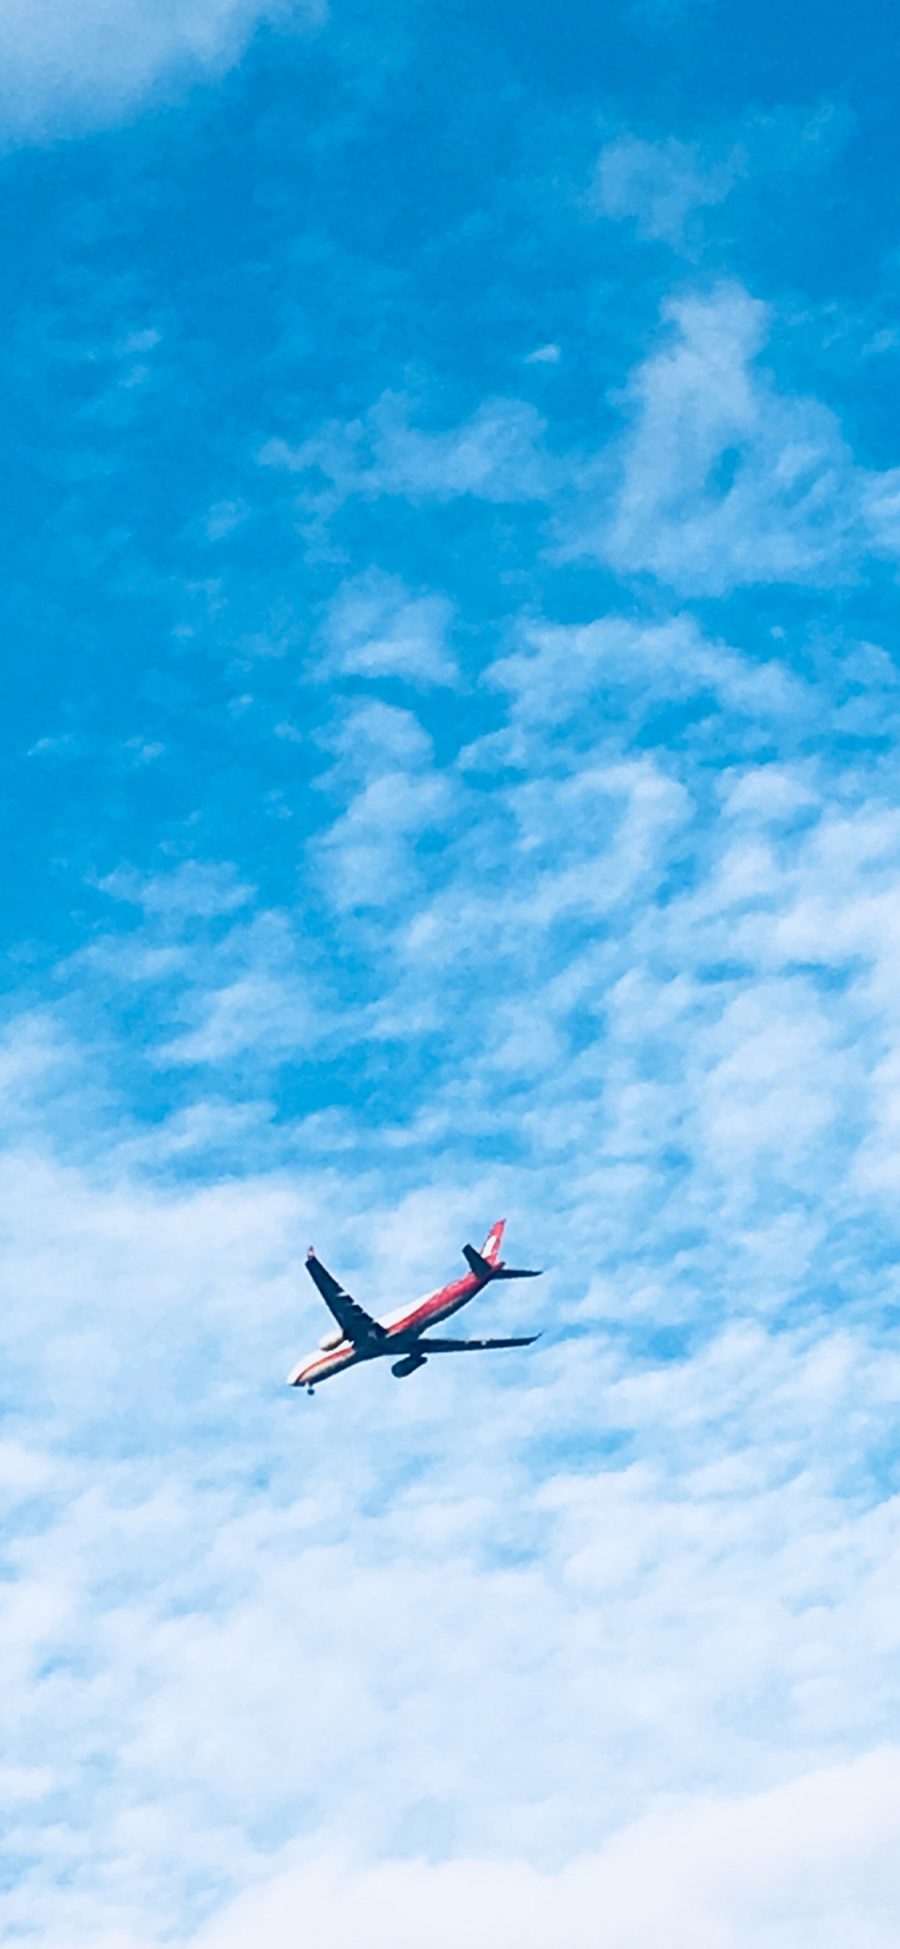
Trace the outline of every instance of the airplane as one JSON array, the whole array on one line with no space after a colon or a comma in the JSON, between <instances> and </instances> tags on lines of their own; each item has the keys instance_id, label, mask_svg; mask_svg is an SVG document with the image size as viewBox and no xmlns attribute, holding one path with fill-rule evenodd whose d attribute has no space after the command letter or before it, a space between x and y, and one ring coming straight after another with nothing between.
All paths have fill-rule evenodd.
<instances>
[{"instance_id":1,"label":"airplane","mask_svg":"<svg viewBox=\"0 0 900 1949\"><path fill-rule=\"evenodd\" d=\"M302 1359L288 1375L289 1386L305 1386L311 1396L319 1383L361 1362L393 1355L392 1375L403 1379L424 1365L432 1354L488 1350L531 1345L540 1335L472 1340L424 1336L426 1330L461 1309L492 1281L538 1277L540 1273L508 1267L499 1255L506 1220L499 1221L491 1228L479 1253L470 1243L462 1248L469 1269L466 1275L379 1321L372 1317L345 1291L310 1248L306 1261L308 1272L336 1322L336 1328L323 1336L315 1353Z\"/></svg>"}]
</instances>

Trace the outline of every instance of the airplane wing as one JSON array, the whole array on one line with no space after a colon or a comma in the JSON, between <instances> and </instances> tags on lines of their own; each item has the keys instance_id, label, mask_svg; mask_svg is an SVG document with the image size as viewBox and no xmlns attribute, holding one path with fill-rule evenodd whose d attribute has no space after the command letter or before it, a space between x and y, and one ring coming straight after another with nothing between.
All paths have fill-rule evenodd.
<instances>
[{"instance_id":1,"label":"airplane wing","mask_svg":"<svg viewBox=\"0 0 900 1949\"><path fill-rule=\"evenodd\" d=\"M482 1351L531 1345L541 1336L537 1334L532 1336L476 1339L431 1338L424 1335L417 1340L416 1345L425 1354L464 1351Z\"/></svg>"},{"instance_id":2,"label":"airplane wing","mask_svg":"<svg viewBox=\"0 0 900 1949\"><path fill-rule=\"evenodd\" d=\"M357 1347L363 1347L386 1337L384 1328L353 1299L318 1259L311 1247L305 1263L310 1276L345 1337Z\"/></svg>"}]
</instances>

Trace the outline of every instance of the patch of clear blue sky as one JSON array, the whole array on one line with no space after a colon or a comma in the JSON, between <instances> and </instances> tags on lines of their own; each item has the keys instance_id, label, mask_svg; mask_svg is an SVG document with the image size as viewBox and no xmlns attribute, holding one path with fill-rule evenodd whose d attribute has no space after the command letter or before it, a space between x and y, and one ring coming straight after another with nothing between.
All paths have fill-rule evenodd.
<instances>
[{"instance_id":1,"label":"patch of clear blue sky","mask_svg":"<svg viewBox=\"0 0 900 1949\"><path fill-rule=\"evenodd\" d=\"M499 702L476 682L515 614L530 606L561 620L586 620L612 606L666 609L658 589L553 558L542 504L351 496L317 544L298 536L295 479L257 464L266 440L302 441L324 423L362 416L387 388L409 391L420 425L454 426L497 393L529 401L547 418L549 450L596 454L620 423L616 389L651 341L674 272L671 253L595 216L588 195L597 148L622 130L721 150L748 116L832 114L820 166L749 173L721 209L711 209L688 281L734 274L787 313L765 362L840 408L860 460L884 466L895 460L896 359L860 365L856 345L821 328L823 305L889 319L896 291L896 75L884 52L896 31L886 8L735 6L550 7L494 0L478 7L339 7L317 38L264 34L235 74L111 130L5 156L0 167L0 233L8 283L0 336L5 373L2 633L8 650L3 787L10 851L2 926L17 989L99 930L133 923L91 884L126 860L146 873L188 856L232 861L270 903L289 908L297 898L299 845L335 811L315 785L329 762L318 738L334 713L329 687L316 682L315 627L345 576L371 565L453 598L465 685L458 695L416 702L441 756L499 717ZM808 593L767 590L693 605L705 621L751 650L788 611L814 629L822 609ZM877 577L827 598L832 624L877 632L893 587ZM306 895L299 944L339 974L344 948ZM522 363L545 340L563 344L559 364ZM209 510L235 507L234 527L211 537ZM679 717L663 710L652 741L679 738ZM299 729L300 742L272 735L285 719Z\"/></svg>"}]
</instances>

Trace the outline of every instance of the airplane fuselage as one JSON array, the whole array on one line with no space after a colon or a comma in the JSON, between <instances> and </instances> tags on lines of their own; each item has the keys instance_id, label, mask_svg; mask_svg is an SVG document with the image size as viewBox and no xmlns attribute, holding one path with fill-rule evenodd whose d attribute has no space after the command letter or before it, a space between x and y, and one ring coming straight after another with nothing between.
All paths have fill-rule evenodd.
<instances>
[{"instance_id":1,"label":"airplane fuselage","mask_svg":"<svg viewBox=\"0 0 900 1949\"><path fill-rule=\"evenodd\" d=\"M288 1377L288 1385L312 1387L363 1361L390 1356L394 1359L417 1352L421 1335L429 1328L448 1318L469 1302L488 1282L471 1272L384 1318L379 1322L385 1334L363 1347L345 1338L326 1350L321 1348L301 1360ZM421 1355L427 1355L427 1341L421 1344Z\"/></svg>"}]
</instances>

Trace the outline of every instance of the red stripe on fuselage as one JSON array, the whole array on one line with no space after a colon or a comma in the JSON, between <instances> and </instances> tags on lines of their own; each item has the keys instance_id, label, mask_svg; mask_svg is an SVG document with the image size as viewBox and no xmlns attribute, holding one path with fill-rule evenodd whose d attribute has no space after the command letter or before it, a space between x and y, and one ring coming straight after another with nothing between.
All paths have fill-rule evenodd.
<instances>
[{"instance_id":1,"label":"red stripe on fuselage","mask_svg":"<svg viewBox=\"0 0 900 1949\"><path fill-rule=\"evenodd\" d=\"M411 1332L420 1333L430 1324L448 1317L468 1302L488 1282L480 1280L473 1274L468 1274L417 1305L409 1313L386 1329L385 1338L379 1342L373 1354L361 1351L351 1346L334 1349L311 1362L298 1374L295 1385L321 1381L367 1359L390 1353L392 1341Z\"/></svg>"}]
</instances>

